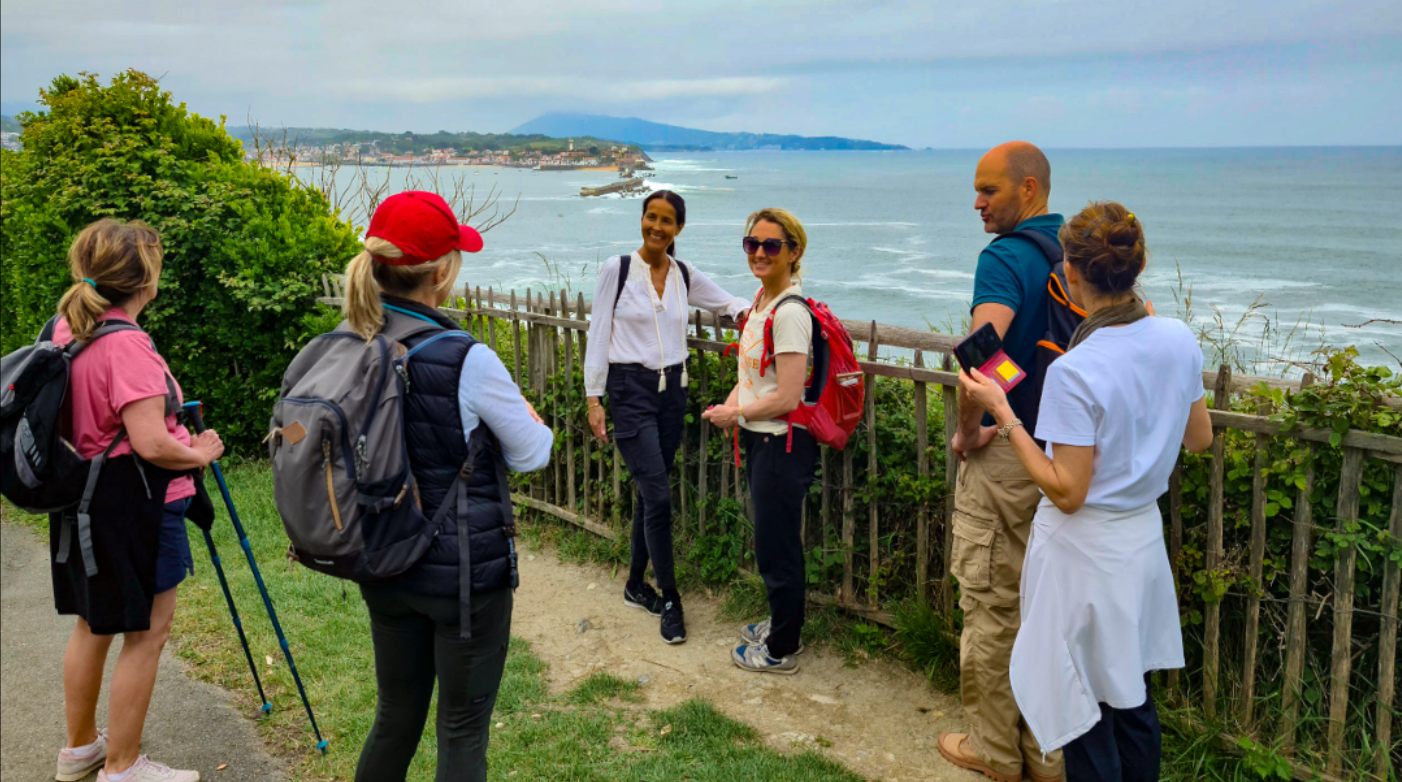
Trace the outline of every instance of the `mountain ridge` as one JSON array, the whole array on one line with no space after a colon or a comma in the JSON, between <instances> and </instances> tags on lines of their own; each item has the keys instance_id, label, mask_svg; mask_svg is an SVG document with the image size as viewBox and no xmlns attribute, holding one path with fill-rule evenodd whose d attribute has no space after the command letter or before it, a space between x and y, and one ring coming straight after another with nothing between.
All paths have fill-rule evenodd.
<instances>
[{"instance_id":1,"label":"mountain ridge","mask_svg":"<svg viewBox=\"0 0 1402 782\"><path fill-rule=\"evenodd\" d=\"M633 117L626 118L574 112L552 112L540 116L509 131L514 134L541 134L559 137L587 135L635 144L648 149L707 148L734 150L774 149L795 150L907 150L907 146L832 136L813 137L760 133L732 133L708 131L648 121Z\"/></svg>"}]
</instances>

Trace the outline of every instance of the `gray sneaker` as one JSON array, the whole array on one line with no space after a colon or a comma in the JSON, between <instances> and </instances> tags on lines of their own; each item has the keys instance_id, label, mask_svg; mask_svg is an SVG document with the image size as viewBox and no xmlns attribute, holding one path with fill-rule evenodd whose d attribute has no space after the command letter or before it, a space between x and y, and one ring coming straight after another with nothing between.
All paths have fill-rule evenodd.
<instances>
[{"instance_id":1,"label":"gray sneaker","mask_svg":"<svg viewBox=\"0 0 1402 782\"><path fill-rule=\"evenodd\" d=\"M199 771L183 770L174 770L164 765L151 760L145 755L141 755L129 770L131 773L124 777L121 782L199 782L200 776ZM98 773L97 782L112 782L104 770Z\"/></svg>"},{"instance_id":2,"label":"gray sneaker","mask_svg":"<svg viewBox=\"0 0 1402 782\"><path fill-rule=\"evenodd\" d=\"M75 782L83 778L104 764L107 756L107 739L105 731L98 731L97 740L82 751L71 748L62 748L58 755L55 779L59 782Z\"/></svg>"},{"instance_id":3,"label":"gray sneaker","mask_svg":"<svg viewBox=\"0 0 1402 782\"><path fill-rule=\"evenodd\" d=\"M779 659L771 657L765 645L742 645L735 648L732 652L732 661L740 668L756 672L764 672L791 675L797 673L799 666L795 655L789 655Z\"/></svg>"},{"instance_id":4,"label":"gray sneaker","mask_svg":"<svg viewBox=\"0 0 1402 782\"><path fill-rule=\"evenodd\" d=\"M741 626L739 636L749 645L762 646L766 643L772 627L772 619L767 619L759 623ZM804 651L804 646L800 643L799 647L793 654L798 655Z\"/></svg>"}]
</instances>

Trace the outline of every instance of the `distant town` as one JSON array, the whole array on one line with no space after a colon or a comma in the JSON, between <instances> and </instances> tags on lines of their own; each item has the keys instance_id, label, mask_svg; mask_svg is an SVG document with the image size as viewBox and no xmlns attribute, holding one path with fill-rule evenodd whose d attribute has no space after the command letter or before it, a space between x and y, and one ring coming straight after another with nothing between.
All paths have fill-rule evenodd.
<instances>
[{"instance_id":1,"label":"distant town","mask_svg":"<svg viewBox=\"0 0 1402 782\"><path fill-rule=\"evenodd\" d=\"M272 167L299 165L426 166L498 166L550 171L590 169L615 170L622 172L649 170L650 158L638 148L625 145L592 145L577 150L573 139L568 139L560 152L528 148L494 149L425 148L417 154L381 149L378 141L328 143L321 145L300 145L293 148L246 144L245 160Z\"/></svg>"}]
</instances>

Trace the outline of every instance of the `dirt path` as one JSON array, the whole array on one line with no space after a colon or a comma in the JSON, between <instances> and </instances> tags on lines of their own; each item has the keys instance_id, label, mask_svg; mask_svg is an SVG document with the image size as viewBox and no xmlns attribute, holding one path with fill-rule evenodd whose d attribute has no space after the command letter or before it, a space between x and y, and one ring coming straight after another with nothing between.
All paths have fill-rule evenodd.
<instances>
[{"instance_id":1,"label":"dirt path","mask_svg":"<svg viewBox=\"0 0 1402 782\"><path fill-rule=\"evenodd\" d=\"M982 778L948 765L938 754L935 741L939 731L963 729L963 716L957 699L934 691L924 678L892 662L869 662L852 669L835 653L809 649L801 655L802 670L792 677L740 671L730 662L729 651L739 643L736 624L717 620L717 602L689 596L686 606L688 642L670 647L659 637L658 620L622 603L623 577L613 580L603 568L562 563L550 549L523 553L512 632L528 640L536 654L550 665L550 684L555 691L567 690L596 670L634 680L648 676L642 691L650 708L665 708L692 697L705 697L726 713L757 728L771 745L785 750L796 745L816 748L868 778L896 782L934 781L971 782ZM592 627L579 633L578 624L587 618Z\"/></svg>"},{"instance_id":2,"label":"dirt path","mask_svg":"<svg viewBox=\"0 0 1402 782\"><path fill-rule=\"evenodd\" d=\"M57 752L65 742L61 661L74 619L54 614L47 544L31 532L8 523L0 527L0 687L0 780L53 780ZM231 708L227 692L189 678L168 645L163 655L143 739L143 751L173 767L199 770L203 778L229 782L277 782L284 779L278 763L268 755L252 724ZM120 650L120 639L109 652L107 682ZM106 721L106 686L98 708L99 726Z\"/></svg>"}]
</instances>

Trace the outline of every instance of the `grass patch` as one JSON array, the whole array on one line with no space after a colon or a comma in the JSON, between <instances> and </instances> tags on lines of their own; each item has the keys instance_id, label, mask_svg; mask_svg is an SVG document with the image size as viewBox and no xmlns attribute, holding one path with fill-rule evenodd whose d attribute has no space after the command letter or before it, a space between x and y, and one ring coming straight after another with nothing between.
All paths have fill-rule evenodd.
<instances>
[{"instance_id":1,"label":"grass patch","mask_svg":"<svg viewBox=\"0 0 1402 782\"><path fill-rule=\"evenodd\" d=\"M639 703L642 699L639 692L640 684L605 672L597 672L587 677L580 685L566 695L564 699L566 703L581 705L596 704L614 698L629 702Z\"/></svg>"},{"instance_id":2,"label":"grass patch","mask_svg":"<svg viewBox=\"0 0 1402 782\"><path fill-rule=\"evenodd\" d=\"M959 637L952 618L937 611L928 602L908 601L894 605L891 610L895 625L894 640L898 655L916 669L924 673L934 686L947 693L958 693L960 656Z\"/></svg>"}]
</instances>

